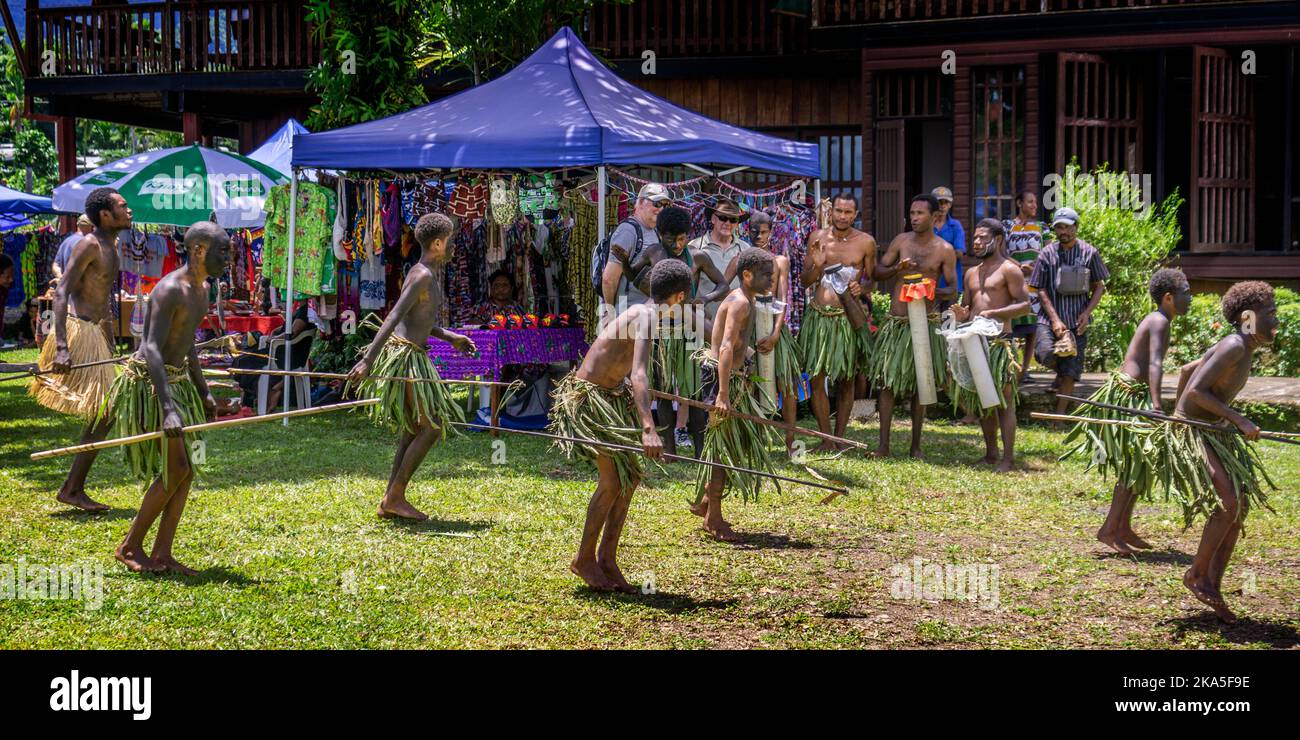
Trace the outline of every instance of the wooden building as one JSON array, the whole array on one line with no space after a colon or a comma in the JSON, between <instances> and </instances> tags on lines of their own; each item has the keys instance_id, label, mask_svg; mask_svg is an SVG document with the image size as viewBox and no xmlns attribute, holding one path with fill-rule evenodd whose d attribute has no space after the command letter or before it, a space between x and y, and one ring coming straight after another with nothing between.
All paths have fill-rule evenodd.
<instances>
[{"instance_id":1,"label":"wooden building","mask_svg":"<svg viewBox=\"0 0 1300 740\"><path fill-rule=\"evenodd\" d=\"M1185 199L1180 263L1201 289L1221 288L1234 279L1265 278L1282 283L1300 282L1300 174L1296 117L1300 3L1280 0L818 0L802 2L639 0L628 6L602 7L591 13L583 38L617 61L621 74L658 95L734 123L821 143L830 190L851 189L862 198L864 227L884 243L906 227L905 210L911 195L945 184L955 192L954 214L967 225L985 216L1007 217L1020 187L1043 187L1044 178L1076 157L1086 169L1102 163L1150 178L1155 201L1176 189ZM644 52L655 53L655 75L644 74Z\"/></svg>"},{"instance_id":2,"label":"wooden building","mask_svg":"<svg viewBox=\"0 0 1300 740\"><path fill-rule=\"evenodd\" d=\"M902 229L909 197L945 184L956 193L955 215L968 225L982 216L1007 216L1018 188L1037 186L1075 157L1087 168L1101 163L1150 177L1156 201L1176 189L1185 197L1180 263L1202 289L1249 277L1300 283L1300 173L1297 134L1297 49L1300 45L1300 2L1285 0L636 0L628 5L598 5L576 25L583 40L626 78L663 98L738 125L822 144L824 191L852 191L863 203L863 226L884 243ZM303 118L314 99L304 89L307 72L322 56L310 38L301 0L194 0L41 8L38 0L26 0L26 32L19 36L6 5L4 19L11 37L23 39L20 57L29 95L44 101L33 114L58 122L61 175L72 173L73 123L78 116L183 131L187 142L221 134L252 148L290 116ZM453 90L430 89L434 98Z\"/></svg>"},{"instance_id":3,"label":"wooden building","mask_svg":"<svg viewBox=\"0 0 1300 740\"><path fill-rule=\"evenodd\" d=\"M55 123L61 181L75 176L75 123L78 117L181 132L186 142L205 142L212 136L236 138L251 151L290 117L305 118L316 98L304 90L308 71L321 61L320 47L310 39L303 0L173 0L139 3L93 1L81 6L41 7L39 0L25 0L25 27L21 32L8 5L2 8L7 35L15 41L18 62L25 79L27 116Z\"/></svg>"}]
</instances>

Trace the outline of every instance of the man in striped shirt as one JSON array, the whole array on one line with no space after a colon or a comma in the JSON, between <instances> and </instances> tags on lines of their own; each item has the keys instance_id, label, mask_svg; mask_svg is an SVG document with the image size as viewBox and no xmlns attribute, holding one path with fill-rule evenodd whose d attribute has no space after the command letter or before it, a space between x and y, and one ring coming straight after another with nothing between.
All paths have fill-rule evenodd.
<instances>
[{"instance_id":1,"label":"man in striped shirt","mask_svg":"<svg viewBox=\"0 0 1300 740\"><path fill-rule=\"evenodd\" d=\"M1035 356L1040 363L1056 372L1053 391L1069 396L1082 374L1086 344L1086 333L1093 312L1101 300L1109 273L1097 250L1077 237L1079 215L1073 209L1066 207L1056 210L1051 224L1058 243L1046 245L1041 251L1028 284L1037 291L1039 301L1038 326L1035 341ZM1055 353L1055 342L1068 334L1072 336L1076 347L1075 355L1059 356ZM1058 398L1057 413L1064 413L1069 402Z\"/></svg>"}]
</instances>

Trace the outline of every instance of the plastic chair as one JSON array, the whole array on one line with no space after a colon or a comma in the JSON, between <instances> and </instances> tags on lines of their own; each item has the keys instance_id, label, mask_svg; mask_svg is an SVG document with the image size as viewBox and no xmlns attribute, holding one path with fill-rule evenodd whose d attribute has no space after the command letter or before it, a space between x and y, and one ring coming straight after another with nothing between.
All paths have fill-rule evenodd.
<instances>
[{"instance_id":1,"label":"plastic chair","mask_svg":"<svg viewBox=\"0 0 1300 740\"><path fill-rule=\"evenodd\" d=\"M287 393L291 389L295 390L298 408L311 408L310 379L306 377L281 377L285 381L282 393ZM284 358L286 340L283 335L272 337L263 337L262 343L269 358L265 369L272 370L282 369L277 362ZM302 365L287 369L297 371L306 370L306 358L309 353L311 344L319 332L314 326L299 333L290 343L290 355L292 360L297 345L305 341L308 347L304 348ZM273 376L261 375L258 381L258 415L265 415L267 411L267 399Z\"/></svg>"}]
</instances>

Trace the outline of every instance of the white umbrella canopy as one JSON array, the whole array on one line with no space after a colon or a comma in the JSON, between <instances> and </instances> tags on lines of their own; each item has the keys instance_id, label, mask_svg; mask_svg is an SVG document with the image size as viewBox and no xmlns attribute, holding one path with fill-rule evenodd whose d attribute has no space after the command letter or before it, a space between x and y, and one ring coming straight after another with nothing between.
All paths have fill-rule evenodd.
<instances>
[{"instance_id":1,"label":"white umbrella canopy","mask_svg":"<svg viewBox=\"0 0 1300 740\"><path fill-rule=\"evenodd\" d=\"M271 188L289 179L273 168L243 156L195 145L164 149L136 154L99 167L55 188L53 198L54 209L70 212L83 212L85 199L92 190L103 186L113 187L121 193L132 210L134 222L188 226L194 222L214 218L222 228L257 228L264 223L263 204Z\"/></svg>"}]
</instances>

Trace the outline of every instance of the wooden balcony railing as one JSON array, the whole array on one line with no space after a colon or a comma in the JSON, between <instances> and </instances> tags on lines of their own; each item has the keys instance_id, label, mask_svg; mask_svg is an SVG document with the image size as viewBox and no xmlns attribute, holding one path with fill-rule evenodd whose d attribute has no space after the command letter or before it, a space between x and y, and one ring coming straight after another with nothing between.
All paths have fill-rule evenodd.
<instances>
[{"instance_id":1,"label":"wooden balcony railing","mask_svg":"<svg viewBox=\"0 0 1300 740\"><path fill-rule=\"evenodd\" d=\"M1103 10L1131 8L1171 7L1191 5L1228 5L1252 0L812 0L812 27L823 27L926 20L936 20L1036 14L1081 10Z\"/></svg>"},{"instance_id":2,"label":"wooden balcony railing","mask_svg":"<svg viewBox=\"0 0 1300 740\"><path fill-rule=\"evenodd\" d=\"M770 12L771 0L638 0L628 5L597 5L588 13L583 40L600 54L616 59L640 58L644 50L653 51L658 58L675 57L774 55L803 53L808 47L809 19Z\"/></svg>"},{"instance_id":3,"label":"wooden balcony railing","mask_svg":"<svg viewBox=\"0 0 1300 740\"><path fill-rule=\"evenodd\" d=\"M177 0L151 3L38 8L29 0L26 43L32 76L63 75L150 74L304 69L316 65L322 56L319 45L310 38L303 0Z\"/></svg>"}]
</instances>

